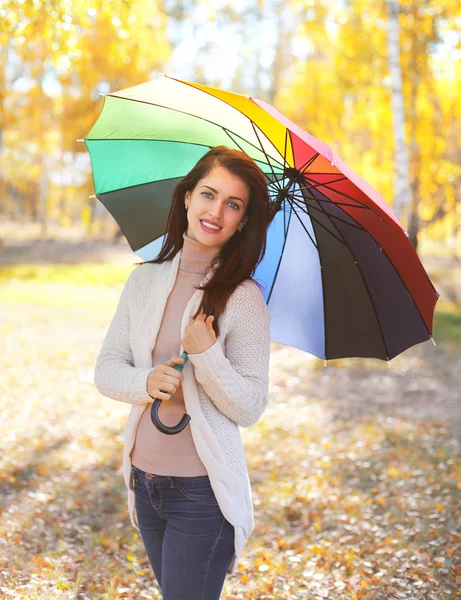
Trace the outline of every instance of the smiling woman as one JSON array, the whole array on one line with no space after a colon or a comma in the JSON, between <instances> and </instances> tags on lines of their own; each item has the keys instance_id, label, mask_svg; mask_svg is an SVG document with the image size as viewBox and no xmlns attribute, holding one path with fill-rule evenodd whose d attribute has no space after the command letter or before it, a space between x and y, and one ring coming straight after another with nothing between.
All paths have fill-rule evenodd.
<instances>
[{"instance_id":1,"label":"smiling woman","mask_svg":"<svg viewBox=\"0 0 461 600\"><path fill-rule=\"evenodd\" d=\"M250 278L265 252L270 201L265 176L255 162L244 153L220 145L206 153L174 189L163 244L157 259L143 263L131 272L96 362L95 383L101 394L133 405L124 432L123 474L128 491L128 508L133 525L138 528L164 599L213 600L219 598L227 573L236 573L240 555L254 525L251 488L239 429L256 423L267 407L269 390L270 314L259 286ZM150 409L158 407L163 425L174 426L187 411L185 426L170 433L153 425ZM187 364L177 354L186 351Z\"/></svg>"},{"instance_id":2,"label":"smiling woman","mask_svg":"<svg viewBox=\"0 0 461 600\"><path fill-rule=\"evenodd\" d=\"M265 254L267 228L271 218L271 207L265 175L252 159L243 152L218 145L206 153L174 189L162 247L156 259L135 264L160 264L172 258L182 247L184 230L188 237L197 241L205 247L213 247L216 251L208 270L214 270L213 276L207 283L196 288L204 291L203 298L195 317L202 313L215 315L213 326L219 336L219 319L225 308L228 299L241 282L250 278ZM206 228L206 221L220 228L216 229Z\"/></svg>"},{"instance_id":3,"label":"smiling woman","mask_svg":"<svg viewBox=\"0 0 461 600\"><path fill-rule=\"evenodd\" d=\"M222 166L215 166L208 175L199 181L192 192L186 192L185 199L188 216L188 226L187 235L206 245L212 244L221 247L237 232L241 232L248 219L245 214L249 199L249 189L246 183ZM210 234L214 238L209 238Z\"/></svg>"}]
</instances>

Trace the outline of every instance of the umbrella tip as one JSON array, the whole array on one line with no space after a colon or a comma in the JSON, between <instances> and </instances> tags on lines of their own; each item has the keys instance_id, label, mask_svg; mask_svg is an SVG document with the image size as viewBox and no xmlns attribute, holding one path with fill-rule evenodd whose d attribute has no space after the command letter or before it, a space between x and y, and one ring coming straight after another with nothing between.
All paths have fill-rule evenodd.
<instances>
[{"instance_id":1,"label":"umbrella tip","mask_svg":"<svg viewBox=\"0 0 461 600\"><path fill-rule=\"evenodd\" d=\"M434 346L436 346L436 342L434 340L432 336L430 338Z\"/></svg>"},{"instance_id":2,"label":"umbrella tip","mask_svg":"<svg viewBox=\"0 0 461 600\"><path fill-rule=\"evenodd\" d=\"M327 360L324 360L324 367L327 367Z\"/></svg>"},{"instance_id":3,"label":"umbrella tip","mask_svg":"<svg viewBox=\"0 0 461 600\"><path fill-rule=\"evenodd\" d=\"M387 358L387 362L389 370L391 367L391 363L389 359L390 358Z\"/></svg>"}]
</instances>

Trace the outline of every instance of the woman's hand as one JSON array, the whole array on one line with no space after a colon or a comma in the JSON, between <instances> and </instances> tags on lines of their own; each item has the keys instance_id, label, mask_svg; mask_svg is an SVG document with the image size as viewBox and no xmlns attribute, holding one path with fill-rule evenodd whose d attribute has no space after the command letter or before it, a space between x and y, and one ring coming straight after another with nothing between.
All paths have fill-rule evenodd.
<instances>
[{"instance_id":1,"label":"woman's hand","mask_svg":"<svg viewBox=\"0 0 461 600\"><path fill-rule=\"evenodd\" d=\"M168 400L176 391L181 384L184 377L183 373L173 368L173 366L184 362L184 359L178 356L172 356L167 363L160 363L156 365L152 371L150 371L147 381L146 390L151 397L161 400Z\"/></svg>"},{"instance_id":2,"label":"woman's hand","mask_svg":"<svg viewBox=\"0 0 461 600\"><path fill-rule=\"evenodd\" d=\"M183 337L181 341L183 349L189 354L199 354L209 349L217 340L215 332L212 325L214 318L213 314L207 317L204 313L198 315L196 319L192 318L190 322L185 329Z\"/></svg>"}]
</instances>

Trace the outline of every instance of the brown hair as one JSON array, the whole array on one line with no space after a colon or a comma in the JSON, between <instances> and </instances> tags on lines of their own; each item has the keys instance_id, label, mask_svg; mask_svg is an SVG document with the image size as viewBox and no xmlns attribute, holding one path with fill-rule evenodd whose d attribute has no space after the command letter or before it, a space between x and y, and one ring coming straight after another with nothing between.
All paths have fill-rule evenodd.
<instances>
[{"instance_id":1,"label":"brown hair","mask_svg":"<svg viewBox=\"0 0 461 600\"><path fill-rule=\"evenodd\" d=\"M203 285L195 287L204 291L201 302L194 316L195 319L201 312L214 315L213 326L217 338L219 334L218 319L224 311L228 299L239 284L245 280L250 279L256 267L263 258L266 250L266 234L270 219L271 205L265 175L252 159L244 152L221 145L213 148L202 157L191 170L174 188L166 226L166 232L160 252L156 259L134 264L139 265L150 263L160 264L173 258L182 247L184 242L183 235L187 230L188 224L184 200L186 191L192 191L200 180L205 177L216 166L224 167L245 182L250 192L245 215L249 219L241 231L236 231L214 258L206 272L217 266L212 278Z\"/></svg>"}]
</instances>

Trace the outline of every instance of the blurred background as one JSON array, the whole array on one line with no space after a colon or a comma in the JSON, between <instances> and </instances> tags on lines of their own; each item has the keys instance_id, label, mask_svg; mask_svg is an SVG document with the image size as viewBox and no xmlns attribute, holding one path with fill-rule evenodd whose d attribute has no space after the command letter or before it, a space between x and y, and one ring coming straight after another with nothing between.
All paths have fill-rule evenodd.
<instances>
[{"instance_id":1,"label":"blurred background","mask_svg":"<svg viewBox=\"0 0 461 600\"><path fill-rule=\"evenodd\" d=\"M459 97L461 86L461 8L454 0L375 2L364 0L313 1L213 0L198 2L162 0L72 0L36 1L2 0L0 18L0 210L3 219L29 226L42 240L62 229L78 227L85 236L113 235L118 227L93 195L90 161L85 146L75 140L85 137L103 107L103 94L147 81L156 71L263 99L332 148L375 187L391 206L404 195L405 211L401 216L415 246L419 242L423 249L444 245L444 255L458 257L461 221L461 108ZM398 6L400 35L392 36L392 5ZM391 67L400 65L401 83Z\"/></svg>"},{"instance_id":2,"label":"blurred background","mask_svg":"<svg viewBox=\"0 0 461 600\"><path fill-rule=\"evenodd\" d=\"M88 151L82 141L101 112L105 94L144 82L159 72L265 100L327 145L380 192L397 213L439 294L433 334L436 344L422 343L392 360L392 365L365 358L324 362L306 353L271 342L270 403L258 424L242 431L252 485L256 526L235 577L225 582L229 600L406 599L454 600L461 590L461 396L461 4L456 0L200 0L0 0L0 377L0 596L19 598L161 598L139 537L128 521L121 470L124 424L130 406L98 395L93 382L94 363L126 279L138 258L131 250L111 215L95 197Z\"/></svg>"}]
</instances>

